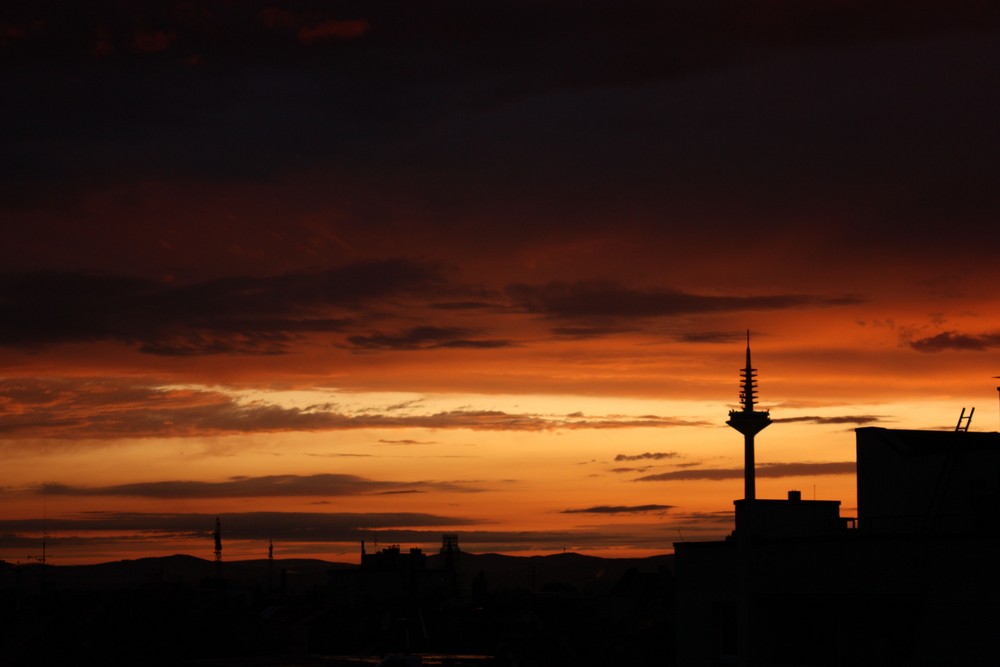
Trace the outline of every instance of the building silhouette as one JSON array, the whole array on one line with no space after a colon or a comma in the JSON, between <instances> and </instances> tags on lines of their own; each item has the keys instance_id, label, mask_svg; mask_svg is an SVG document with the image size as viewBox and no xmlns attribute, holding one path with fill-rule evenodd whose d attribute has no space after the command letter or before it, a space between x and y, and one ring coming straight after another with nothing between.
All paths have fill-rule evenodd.
<instances>
[{"instance_id":1,"label":"building silhouette","mask_svg":"<svg viewBox=\"0 0 1000 667\"><path fill-rule=\"evenodd\" d=\"M841 517L839 500L805 500L793 489L785 499L757 499L753 493L752 430L736 427L747 440L746 497L735 501L735 528L724 541L675 543L677 665L920 665L995 664L1000 653L996 635L1000 615L997 606L1000 585L1000 433L890 429L873 427L856 428L858 518ZM746 366L742 374L742 412L754 412L755 387L748 346ZM745 423L760 425L764 419L752 416Z\"/></svg>"},{"instance_id":2,"label":"building silhouette","mask_svg":"<svg viewBox=\"0 0 1000 667\"><path fill-rule=\"evenodd\" d=\"M344 599L354 601L363 600L373 602L412 601L416 600L422 602L457 598L463 594L459 565L460 553L457 534L443 534L439 559L432 566L428 562L428 555L421 549L416 547L403 551L398 543L369 552L365 541L361 542L360 566L356 569L330 571L330 586Z\"/></svg>"}]
</instances>

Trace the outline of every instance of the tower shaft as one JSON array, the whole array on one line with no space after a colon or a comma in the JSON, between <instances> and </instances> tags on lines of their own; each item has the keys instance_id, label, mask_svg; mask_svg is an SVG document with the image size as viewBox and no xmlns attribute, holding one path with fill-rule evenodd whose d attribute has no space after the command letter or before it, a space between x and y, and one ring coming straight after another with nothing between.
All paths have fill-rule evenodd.
<instances>
[{"instance_id":1,"label":"tower shaft","mask_svg":"<svg viewBox=\"0 0 1000 667\"><path fill-rule=\"evenodd\" d=\"M754 434L744 434L744 438L745 472L744 477L745 484L744 499L750 501L755 500L755 461L754 438Z\"/></svg>"}]
</instances>

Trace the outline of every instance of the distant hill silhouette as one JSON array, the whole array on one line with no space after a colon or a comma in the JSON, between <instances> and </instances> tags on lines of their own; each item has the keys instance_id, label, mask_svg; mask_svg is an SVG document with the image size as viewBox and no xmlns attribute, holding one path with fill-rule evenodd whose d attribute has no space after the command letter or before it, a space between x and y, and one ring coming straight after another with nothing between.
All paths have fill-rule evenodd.
<instances>
[{"instance_id":1,"label":"distant hill silhouette","mask_svg":"<svg viewBox=\"0 0 1000 667\"><path fill-rule=\"evenodd\" d=\"M91 565L56 565L48 564L44 566L44 584L53 588L71 590L97 590L170 583L195 586L216 576L215 561L179 554L165 557L151 557L117 561ZM273 571L277 577L282 570L292 573L301 586L325 585L329 570L355 567L349 564L312 559L276 559L273 563ZM268 560L224 561L221 568L222 578L239 585L250 585L264 578L268 570ZM0 561L0 588L7 588L15 585L28 586L43 580L43 565L36 563L15 566Z\"/></svg>"},{"instance_id":2,"label":"distant hill silhouette","mask_svg":"<svg viewBox=\"0 0 1000 667\"><path fill-rule=\"evenodd\" d=\"M310 559L251 560L216 563L212 560L180 555L73 566L0 563L0 665L98 664L107 665L235 665L332 666L371 664L373 658L410 651L427 656L447 656L447 664L467 667L487 664L526 667L557 664L592 665L671 663L672 647L673 555L628 559L608 559L571 553L526 557L458 553L459 588L420 592L406 584L387 596L381 571L367 573L357 565ZM428 572L443 567L443 558L435 553L425 559Z\"/></svg>"},{"instance_id":3,"label":"distant hill silhouette","mask_svg":"<svg viewBox=\"0 0 1000 667\"><path fill-rule=\"evenodd\" d=\"M0 561L0 589L17 586L30 587L42 581L49 587L68 590L97 590L163 584L198 586L215 576L215 561L178 554L172 556L131 559L91 565L44 565L37 563L16 565ZM542 556L512 556L492 553L476 554L461 552L460 570L469 578L483 571L492 588L507 589L539 590L547 585L564 584L576 587L586 586L609 589L631 568L649 569L664 567L672 570L673 554L666 554L643 558L622 558L608 559L569 552ZM358 565L314 559L274 559L271 569L277 579L283 570L299 590L325 585L331 570L352 569ZM266 577L268 570L267 558L225 562L221 566L222 578L238 586L254 585ZM427 567L433 569L440 566L441 555L433 554L427 558Z\"/></svg>"},{"instance_id":4,"label":"distant hill silhouette","mask_svg":"<svg viewBox=\"0 0 1000 667\"><path fill-rule=\"evenodd\" d=\"M481 571L485 574L492 589L542 590L545 586L564 584L578 588L586 587L606 591L611 589L629 569L654 570L661 567L673 571L673 554L666 554L643 558L621 558L609 559L570 552L539 556L513 556L497 554L469 554L462 552L460 563L460 568L466 577L472 577ZM437 567L439 556L428 557L428 567Z\"/></svg>"}]
</instances>

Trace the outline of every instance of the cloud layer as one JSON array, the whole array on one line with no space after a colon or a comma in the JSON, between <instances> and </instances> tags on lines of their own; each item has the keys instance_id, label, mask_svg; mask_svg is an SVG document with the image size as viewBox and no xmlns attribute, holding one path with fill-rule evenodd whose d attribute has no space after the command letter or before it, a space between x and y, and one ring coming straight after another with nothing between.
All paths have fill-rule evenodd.
<instances>
[{"instance_id":1,"label":"cloud layer","mask_svg":"<svg viewBox=\"0 0 1000 667\"><path fill-rule=\"evenodd\" d=\"M111 340L133 346L143 352L156 355L243 354L283 354L297 337L310 333L344 331L365 307L370 308L386 297L413 294L438 282L435 268L401 259L358 263L317 273L253 277L236 277L186 285L177 285L121 276L51 272L0 276L0 299L5 317L0 330L0 345L29 348L55 344Z\"/></svg>"},{"instance_id":2,"label":"cloud layer","mask_svg":"<svg viewBox=\"0 0 1000 667\"><path fill-rule=\"evenodd\" d=\"M307 336L323 335L358 351L424 350L445 349L490 350L524 344L513 339L492 337L467 323L478 318L465 314L482 306L454 303L446 310L437 305L440 317L446 315L457 324L411 326L388 332L370 328L373 320L412 317L415 308L432 308L434 299L476 292L475 288L446 280L438 265L398 258L349 264L319 272L235 277L183 284L107 274L56 272L9 274L0 276L0 303L5 317L0 329L0 346L30 350L59 344L110 341L125 344L145 354L167 356L288 354ZM489 306L495 314L513 318L525 313L558 320L593 322L601 326L560 325L551 328L555 334L574 337L600 337L633 329L646 320L692 314L825 307L858 303L858 298L797 295L755 296L703 296L668 290L641 290L611 283L596 282L571 284L513 285L507 288L508 301L498 300ZM691 342L703 342L706 337L694 334Z\"/></svg>"},{"instance_id":3,"label":"cloud layer","mask_svg":"<svg viewBox=\"0 0 1000 667\"><path fill-rule=\"evenodd\" d=\"M580 413L557 415L507 412L502 410L460 409L421 414L408 411L364 409L350 412L331 402L303 407L286 407L258 400L240 400L229 394L208 389L139 384L127 379L117 382L106 379L63 380L11 379L0 386L0 399L8 408L0 417L0 432L8 438L105 439L158 437L179 437L266 432L420 428L433 429L464 429L482 431L535 431L590 429L661 428L704 425L703 421L653 415L630 416L626 415L586 416Z\"/></svg>"},{"instance_id":4,"label":"cloud layer","mask_svg":"<svg viewBox=\"0 0 1000 667\"><path fill-rule=\"evenodd\" d=\"M985 351L993 348L1000 347L1000 333L995 332L980 334L969 334L952 331L948 331L936 335L911 341L910 346L918 352L965 351Z\"/></svg>"},{"instance_id":5,"label":"cloud layer","mask_svg":"<svg viewBox=\"0 0 1000 667\"><path fill-rule=\"evenodd\" d=\"M393 482L369 480L355 475L326 473L309 475L273 475L253 477L235 477L222 482L211 482L176 480L126 484L98 487L82 487L51 483L43 485L37 490L41 493L56 496L124 496L173 500L186 498L205 499L210 498L326 496L349 496L428 491L451 492L474 492L479 489L466 484L422 481L406 482Z\"/></svg>"},{"instance_id":6,"label":"cloud layer","mask_svg":"<svg viewBox=\"0 0 1000 667\"><path fill-rule=\"evenodd\" d=\"M507 293L517 306L530 313L558 319L604 322L620 320L639 321L650 318L725 312L781 310L851 305L862 301L856 296L820 297L801 294L786 294L759 296L710 296L663 289L643 289L629 288L612 282L592 281L575 283L555 282L544 285L515 284L507 287Z\"/></svg>"},{"instance_id":7,"label":"cloud layer","mask_svg":"<svg viewBox=\"0 0 1000 667\"><path fill-rule=\"evenodd\" d=\"M852 461L843 462L807 462L763 463L756 466L756 476L761 478L802 477L824 475L852 475L856 473L856 463ZM715 480L742 479L745 471L741 468L722 469L712 468L703 468L693 469L689 468L639 477L635 481L651 482L660 481Z\"/></svg>"},{"instance_id":8,"label":"cloud layer","mask_svg":"<svg viewBox=\"0 0 1000 667\"><path fill-rule=\"evenodd\" d=\"M616 506L601 505L584 508L562 510L562 513L571 514L633 514L656 513L662 514L668 510L673 509L673 505L666 505L649 504L645 505L625 506L620 505Z\"/></svg>"}]
</instances>

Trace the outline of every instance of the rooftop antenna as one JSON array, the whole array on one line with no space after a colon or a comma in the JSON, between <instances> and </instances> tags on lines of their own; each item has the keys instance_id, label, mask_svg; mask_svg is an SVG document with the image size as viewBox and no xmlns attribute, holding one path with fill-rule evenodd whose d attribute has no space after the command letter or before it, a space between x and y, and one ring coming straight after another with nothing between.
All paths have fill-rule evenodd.
<instances>
[{"instance_id":1,"label":"rooftop antenna","mask_svg":"<svg viewBox=\"0 0 1000 667\"><path fill-rule=\"evenodd\" d=\"M39 588L43 593L45 590L46 564L47 560L46 548L47 536L47 493L43 490L43 507L42 530L41 557L29 555L25 556L29 560L33 560L40 563L42 567L39 579Z\"/></svg>"},{"instance_id":2,"label":"rooftop antenna","mask_svg":"<svg viewBox=\"0 0 1000 667\"><path fill-rule=\"evenodd\" d=\"M968 415L965 415L965 408L963 407L957 424L955 430L957 432L968 432L975 407L972 407Z\"/></svg>"},{"instance_id":3,"label":"rooftop antenna","mask_svg":"<svg viewBox=\"0 0 1000 667\"><path fill-rule=\"evenodd\" d=\"M43 492L43 507L42 530L41 552L41 556L36 556L28 555L27 558L38 562L43 566L42 571L42 580L44 580L45 565L47 561L46 546L47 548L47 493Z\"/></svg>"},{"instance_id":4,"label":"rooftop antenna","mask_svg":"<svg viewBox=\"0 0 1000 667\"><path fill-rule=\"evenodd\" d=\"M747 333L746 364L741 373L741 390L739 396L742 409L730 411L727 424L744 435L745 453L745 488L744 499L748 501L755 501L755 473L754 450L754 436L770 424L769 412L756 410L755 406L757 390L756 369L752 367L750 345L750 332L748 328Z\"/></svg>"}]
</instances>

